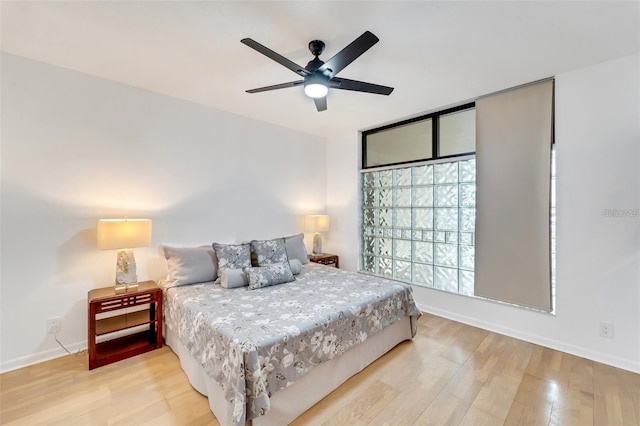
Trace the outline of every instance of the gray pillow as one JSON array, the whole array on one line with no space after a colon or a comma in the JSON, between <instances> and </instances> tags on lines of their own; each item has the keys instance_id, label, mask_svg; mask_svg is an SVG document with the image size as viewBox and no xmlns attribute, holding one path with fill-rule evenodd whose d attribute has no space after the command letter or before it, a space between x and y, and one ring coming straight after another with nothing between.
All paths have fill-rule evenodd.
<instances>
[{"instance_id":1,"label":"gray pillow","mask_svg":"<svg viewBox=\"0 0 640 426\"><path fill-rule=\"evenodd\" d=\"M224 288L234 288L246 286L248 285L248 279L246 273L241 269L225 269L221 274L220 284Z\"/></svg>"},{"instance_id":2,"label":"gray pillow","mask_svg":"<svg viewBox=\"0 0 640 426\"><path fill-rule=\"evenodd\" d=\"M231 269L240 269L251 266L250 249L250 243L238 244L221 244L213 242L213 246L218 262L218 275L221 275L224 270Z\"/></svg>"},{"instance_id":3,"label":"gray pillow","mask_svg":"<svg viewBox=\"0 0 640 426\"><path fill-rule=\"evenodd\" d=\"M305 264L309 262L307 255L306 248L304 244L304 236L302 232L300 234L284 237L285 243L286 253L289 260L293 259L297 259L302 263L300 264Z\"/></svg>"},{"instance_id":4,"label":"gray pillow","mask_svg":"<svg viewBox=\"0 0 640 426\"><path fill-rule=\"evenodd\" d=\"M277 263L282 263L288 261L288 259L285 247L285 241L283 237L278 239L268 240L251 240L251 250L255 255L257 266L264 266Z\"/></svg>"},{"instance_id":5,"label":"gray pillow","mask_svg":"<svg viewBox=\"0 0 640 426\"><path fill-rule=\"evenodd\" d=\"M203 282L212 281L217 278L217 266L218 262L214 251L210 246L198 247L179 248L167 246L161 246L167 263L168 274L164 285L166 288Z\"/></svg>"},{"instance_id":6,"label":"gray pillow","mask_svg":"<svg viewBox=\"0 0 640 426\"><path fill-rule=\"evenodd\" d=\"M279 284L294 281L294 278L288 262L284 262L260 267L246 267L242 269L247 275L249 285L249 289L256 289Z\"/></svg>"},{"instance_id":7,"label":"gray pillow","mask_svg":"<svg viewBox=\"0 0 640 426\"><path fill-rule=\"evenodd\" d=\"M290 260L289 261L289 265L293 274L296 275L300 274L302 270L302 263L297 259L292 259Z\"/></svg>"}]
</instances>

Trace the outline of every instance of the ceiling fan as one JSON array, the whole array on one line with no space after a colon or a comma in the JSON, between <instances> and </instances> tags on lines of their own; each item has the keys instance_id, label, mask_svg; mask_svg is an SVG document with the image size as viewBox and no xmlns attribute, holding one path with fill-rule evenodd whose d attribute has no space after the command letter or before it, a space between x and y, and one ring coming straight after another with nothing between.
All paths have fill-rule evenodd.
<instances>
[{"instance_id":1,"label":"ceiling fan","mask_svg":"<svg viewBox=\"0 0 640 426\"><path fill-rule=\"evenodd\" d=\"M313 98L318 111L323 111L327 109L327 103L326 98L329 88L355 91L385 95L389 95L394 89L390 87L354 80L336 77L339 72L379 41L373 33L366 31L325 63L319 58L325 47L325 43L320 40L312 40L308 46L315 58L308 62L304 68L250 38L243 38L241 42L291 70L304 79L248 90L247 93L255 93L303 85L306 94Z\"/></svg>"}]
</instances>

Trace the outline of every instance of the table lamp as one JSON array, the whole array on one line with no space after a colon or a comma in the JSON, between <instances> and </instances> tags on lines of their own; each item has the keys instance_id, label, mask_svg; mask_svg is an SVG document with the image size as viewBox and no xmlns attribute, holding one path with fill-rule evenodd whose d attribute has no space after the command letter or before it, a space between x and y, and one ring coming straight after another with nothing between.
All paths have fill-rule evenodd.
<instances>
[{"instance_id":1,"label":"table lamp","mask_svg":"<svg viewBox=\"0 0 640 426\"><path fill-rule=\"evenodd\" d=\"M312 253L317 255L322 253L322 242L320 232L327 232L329 229L329 225L330 221L328 215L306 215L305 218L305 232L314 232L313 244L313 248Z\"/></svg>"},{"instance_id":2,"label":"table lamp","mask_svg":"<svg viewBox=\"0 0 640 426\"><path fill-rule=\"evenodd\" d=\"M135 258L131 249L137 247L149 246L151 242L152 221L148 219L100 219L98 223L97 232L97 240L99 248L104 250L111 249L118 249L116 273L116 293L122 293L131 288L138 288Z\"/></svg>"}]
</instances>

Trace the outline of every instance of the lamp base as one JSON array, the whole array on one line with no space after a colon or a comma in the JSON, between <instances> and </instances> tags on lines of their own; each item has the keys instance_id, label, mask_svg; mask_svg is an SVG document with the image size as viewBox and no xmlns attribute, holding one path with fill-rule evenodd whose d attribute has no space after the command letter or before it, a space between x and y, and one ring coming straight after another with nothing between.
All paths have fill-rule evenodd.
<instances>
[{"instance_id":1,"label":"lamp base","mask_svg":"<svg viewBox=\"0 0 640 426\"><path fill-rule=\"evenodd\" d=\"M129 289L138 287L137 281L136 265L134 256L132 250L120 250L117 257L116 280L115 286L116 294L124 293Z\"/></svg>"},{"instance_id":2,"label":"lamp base","mask_svg":"<svg viewBox=\"0 0 640 426\"><path fill-rule=\"evenodd\" d=\"M321 254L322 254L322 242L321 238L320 233L316 232L314 235L313 240L313 246L312 253L316 255Z\"/></svg>"},{"instance_id":3,"label":"lamp base","mask_svg":"<svg viewBox=\"0 0 640 426\"><path fill-rule=\"evenodd\" d=\"M122 294L126 293L130 290L137 290L138 288L138 283L136 282L137 283L124 284L120 284L116 283L115 288L115 294Z\"/></svg>"}]
</instances>

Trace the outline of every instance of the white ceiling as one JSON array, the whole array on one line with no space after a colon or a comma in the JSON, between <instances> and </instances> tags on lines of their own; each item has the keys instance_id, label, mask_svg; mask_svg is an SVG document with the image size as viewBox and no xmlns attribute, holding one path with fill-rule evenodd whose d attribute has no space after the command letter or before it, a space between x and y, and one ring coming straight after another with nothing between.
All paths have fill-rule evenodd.
<instances>
[{"instance_id":1,"label":"white ceiling","mask_svg":"<svg viewBox=\"0 0 640 426\"><path fill-rule=\"evenodd\" d=\"M287 127L324 137L371 127L463 101L492 92L640 51L640 1L500 2L476 1L469 2L327 1L282 2L204 1L111 1L1 2L2 50L3 51ZM328 110L319 113L300 87L255 94L244 93L248 89L300 79L292 72L239 42L247 36L303 66L312 58L306 46L311 39L322 39L327 47L320 59L328 59L366 30L371 30L381 41L345 69L338 76L396 87L390 97L332 89L328 96Z\"/></svg>"}]
</instances>

